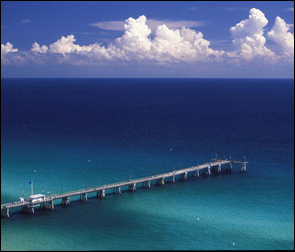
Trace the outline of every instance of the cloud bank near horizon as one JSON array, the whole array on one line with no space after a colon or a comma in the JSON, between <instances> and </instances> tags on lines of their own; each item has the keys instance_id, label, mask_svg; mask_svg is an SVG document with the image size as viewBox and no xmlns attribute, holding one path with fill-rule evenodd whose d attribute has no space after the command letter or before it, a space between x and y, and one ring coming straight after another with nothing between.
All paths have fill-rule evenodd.
<instances>
[{"instance_id":1,"label":"cloud bank near horizon","mask_svg":"<svg viewBox=\"0 0 295 252\"><path fill-rule=\"evenodd\" d=\"M161 65L167 65L177 63L195 64L202 63L215 63L240 64L252 62L257 62L270 65L277 64L294 64L294 34L290 32L294 25L288 24L280 17L276 17L273 27L265 35L264 28L269 23L263 12L258 9L252 8L249 13L249 17L243 20L230 28L232 47L231 51L215 50L210 46L210 41L205 39L203 34L192 29L184 26L180 28L171 28L171 24L160 24L154 22L154 26L150 28L148 19L143 15L135 19L131 17L126 20L124 26L124 34L105 46L100 43L96 43L88 45L82 45L76 44L76 38L72 35L63 36L54 43L47 45L40 45L36 42L33 43L30 51L20 51L16 48L14 48L12 43L1 44L1 64L21 64L29 62L35 64L53 64L59 63L79 65L116 63L121 64L125 62L140 62L145 64L151 63ZM273 45L272 50L266 46L266 40L272 41ZM152 29L154 34L152 39Z\"/></svg>"}]
</instances>

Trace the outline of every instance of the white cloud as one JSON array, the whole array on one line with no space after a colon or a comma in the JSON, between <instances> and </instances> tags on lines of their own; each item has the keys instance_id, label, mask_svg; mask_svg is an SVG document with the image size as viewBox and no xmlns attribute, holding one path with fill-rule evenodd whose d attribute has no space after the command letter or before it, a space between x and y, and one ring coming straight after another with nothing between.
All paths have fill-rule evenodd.
<instances>
[{"instance_id":1,"label":"white cloud","mask_svg":"<svg viewBox=\"0 0 295 252\"><path fill-rule=\"evenodd\" d=\"M1 45L1 56L4 55L5 55L10 52L17 52L18 50L19 49L13 48L13 44L12 44L9 42L7 42L6 45L2 44Z\"/></svg>"},{"instance_id":2,"label":"white cloud","mask_svg":"<svg viewBox=\"0 0 295 252\"><path fill-rule=\"evenodd\" d=\"M183 27L181 30L177 29L172 29L164 25L157 26L155 33L154 39L151 39L151 30L148 24L147 18L143 15L136 19L130 18L126 20L126 24L124 25L125 31L124 35L121 37L116 39L116 43L114 45L125 57L125 59L134 60L151 60L163 63L164 62L189 62L204 59L208 56L211 55L219 56L220 52L215 51L209 48L210 42L204 39L202 33L197 33L193 30Z\"/></svg>"},{"instance_id":3,"label":"white cloud","mask_svg":"<svg viewBox=\"0 0 295 252\"><path fill-rule=\"evenodd\" d=\"M66 37L62 36L61 39L58 40L54 43L49 45L49 50L47 50L51 53L54 53L61 54L65 56L67 54L81 54L86 53L91 51L95 48L100 48L99 44L97 44L97 43L86 46L81 46L73 43L77 40L76 39L74 36L75 35L69 35Z\"/></svg>"},{"instance_id":4,"label":"white cloud","mask_svg":"<svg viewBox=\"0 0 295 252\"><path fill-rule=\"evenodd\" d=\"M279 17L276 17L274 26L272 28L268 33L268 37L276 43L278 47L279 51L279 53L288 58L292 60L294 60L294 36L295 35L290 32L289 31L291 26L293 25L288 25L284 20Z\"/></svg>"},{"instance_id":5,"label":"white cloud","mask_svg":"<svg viewBox=\"0 0 295 252\"><path fill-rule=\"evenodd\" d=\"M26 61L26 57L22 56L17 48L13 48L13 44L12 44L9 42L5 43L7 44L1 44L1 64L5 65L8 64L12 64L16 65L18 64L22 64Z\"/></svg>"},{"instance_id":6,"label":"white cloud","mask_svg":"<svg viewBox=\"0 0 295 252\"><path fill-rule=\"evenodd\" d=\"M26 24L27 23L31 23L31 20L25 19L21 21L22 23Z\"/></svg>"},{"instance_id":7,"label":"white cloud","mask_svg":"<svg viewBox=\"0 0 295 252\"><path fill-rule=\"evenodd\" d=\"M203 33L185 26L186 23L176 22L168 23L160 25L152 19L154 27L151 27L149 20L143 15L136 19L131 17L127 19L123 25L124 34L104 46L100 43L96 43L87 45L81 45L77 43L74 35L63 36L55 42L47 46L45 45L41 46L36 42L32 44L31 51L17 54L24 59L26 59L31 62L41 64L42 60L50 62L66 63L79 65L84 64L107 64L111 62L115 64L136 64L140 61L142 64L169 65L171 63L184 63L192 65L199 62L204 63L212 63L216 62L219 64L257 62L261 62L274 63L278 60L286 59L294 56L294 35L288 30L293 26L284 22L281 18L277 17L274 26L268 33L267 38L273 40L277 46L278 50L271 51L266 45L266 38L264 35L264 29L268 22L263 12L252 7L248 19L243 20L230 28L233 48L229 53L222 50L215 50L210 46L210 42L204 38ZM9 42L5 45L1 45L1 60L8 52L17 52ZM117 29L118 23L107 23L114 26L109 29ZM18 62L15 53L14 62ZM188 25L195 25L192 22Z\"/></svg>"},{"instance_id":8,"label":"white cloud","mask_svg":"<svg viewBox=\"0 0 295 252\"><path fill-rule=\"evenodd\" d=\"M270 49L265 46L266 40L262 33L264 33L263 28L267 25L268 21L265 16L264 13L257 9L251 8L249 18L240 22L234 26L230 28L230 32L233 40L232 41L235 51L231 52L227 54L229 57L240 58L247 60L251 60L255 57L262 59L273 62L276 58L274 53Z\"/></svg>"},{"instance_id":9,"label":"white cloud","mask_svg":"<svg viewBox=\"0 0 295 252\"><path fill-rule=\"evenodd\" d=\"M233 27L229 28L232 35L236 38L243 38L247 36L251 36L254 34L263 35L263 27L267 26L268 21L265 16L264 13L257 9L253 8L250 11L250 13L249 18L240 22Z\"/></svg>"},{"instance_id":10,"label":"white cloud","mask_svg":"<svg viewBox=\"0 0 295 252\"><path fill-rule=\"evenodd\" d=\"M204 60L204 61L208 60L208 56L212 55L216 57L222 56L223 52L215 51L209 47L210 43L208 40L203 39L203 35L200 31L198 33L193 30L184 27L180 30L176 29L176 30L169 29L166 25L162 25L157 28L155 37L153 41L151 53L157 61L169 61L167 62L179 61L188 62Z\"/></svg>"},{"instance_id":11,"label":"white cloud","mask_svg":"<svg viewBox=\"0 0 295 252\"><path fill-rule=\"evenodd\" d=\"M48 47L44 45L41 47L40 46L37 42L34 42L32 45L31 51L41 53L46 53L48 51Z\"/></svg>"},{"instance_id":12,"label":"white cloud","mask_svg":"<svg viewBox=\"0 0 295 252\"><path fill-rule=\"evenodd\" d=\"M190 56L193 51L193 49L190 42L184 40L184 39L181 35L179 30L175 30L169 29L166 25L162 25L157 28L155 37L153 42L152 51L153 55L156 59L158 61L169 61L167 62L173 61L176 59L181 59L186 56Z\"/></svg>"},{"instance_id":13,"label":"white cloud","mask_svg":"<svg viewBox=\"0 0 295 252\"><path fill-rule=\"evenodd\" d=\"M294 7L291 7L286 10L290 11L294 12Z\"/></svg>"},{"instance_id":14,"label":"white cloud","mask_svg":"<svg viewBox=\"0 0 295 252\"><path fill-rule=\"evenodd\" d=\"M134 58L134 57L136 53L136 58L144 59L146 56L147 52L149 52L151 48L151 44L152 44L151 40L149 37L151 33L151 29L147 26L146 21L147 20L145 16L141 16L137 19L129 18L126 20L126 24L124 25L125 31L124 35L121 37L116 39L116 47L125 52L129 58Z\"/></svg>"},{"instance_id":15,"label":"white cloud","mask_svg":"<svg viewBox=\"0 0 295 252\"><path fill-rule=\"evenodd\" d=\"M14 48L13 49L13 44L12 44L9 42L8 42L4 45L5 44L1 44L1 60L4 59L4 58L7 54L12 52L13 53L18 51L18 49Z\"/></svg>"},{"instance_id":16,"label":"white cloud","mask_svg":"<svg viewBox=\"0 0 295 252\"><path fill-rule=\"evenodd\" d=\"M183 27L181 30L169 28L165 25L158 26L156 30L154 39L151 38L152 31L148 25L148 19L143 15L136 19L129 17L124 24L125 33L120 37L116 39L113 43L109 43L107 47L96 44L85 46L81 46L74 43L76 40L73 34L66 37L63 37L49 46L49 52L61 54L64 56L71 54L78 54L86 56L92 59L119 60L134 60L139 61L146 60L150 60L158 62L181 62L179 61L190 62L196 60L206 59L209 55L212 55L218 57L224 52L215 51L209 48L210 42L204 39L202 33ZM37 46L35 50L40 50Z\"/></svg>"},{"instance_id":17,"label":"white cloud","mask_svg":"<svg viewBox=\"0 0 295 252\"><path fill-rule=\"evenodd\" d=\"M205 22L203 21L196 21L182 20L176 21L166 20L162 20L148 19L147 22L147 24L152 31L153 32L155 32L158 26L165 25L169 28L172 29L179 29L183 27L190 28L201 27L205 26Z\"/></svg>"},{"instance_id":18,"label":"white cloud","mask_svg":"<svg viewBox=\"0 0 295 252\"><path fill-rule=\"evenodd\" d=\"M57 40L55 43L49 45L49 51L52 53L59 53L65 56L66 53L71 53L78 52L78 51L80 47L79 45L74 45L74 43L76 40L74 37L74 35L69 35L66 37L62 36L61 39Z\"/></svg>"},{"instance_id":19,"label":"white cloud","mask_svg":"<svg viewBox=\"0 0 295 252\"><path fill-rule=\"evenodd\" d=\"M225 10L230 11L248 11L248 9L243 7L225 7Z\"/></svg>"},{"instance_id":20,"label":"white cloud","mask_svg":"<svg viewBox=\"0 0 295 252\"><path fill-rule=\"evenodd\" d=\"M167 20L147 19L147 24L153 33L154 32L155 32L158 26L165 24L168 28L174 29L183 27L189 27L189 28L205 26L205 22L203 21L199 21L181 20L177 21ZM125 26L126 21L103 21L101 22L94 23L89 26L94 26L100 28L98 29L110 30L121 31L125 31L124 24Z\"/></svg>"},{"instance_id":21,"label":"white cloud","mask_svg":"<svg viewBox=\"0 0 295 252\"><path fill-rule=\"evenodd\" d=\"M65 57L70 54L77 54L82 55L99 60L102 59L112 59L114 55L115 56L116 52L119 55L118 51L111 45L106 49L106 48L96 43L86 46L82 46L73 43L77 40L76 39L73 35L69 35L66 37L62 36L61 39L58 40L54 43L49 45L49 49L48 52L52 54L61 54Z\"/></svg>"},{"instance_id":22,"label":"white cloud","mask_svg":"<svg viewBox=\"0 0 295 252\"><path fill-rule=\"evenodd\" d=\"M124 31L124 26L125 22L123 21L101 21L103 22L99 22L91 24L90 25L90 26L94 26L99 28L100 29L107 30Z\"/></svg>"}]
</instances>

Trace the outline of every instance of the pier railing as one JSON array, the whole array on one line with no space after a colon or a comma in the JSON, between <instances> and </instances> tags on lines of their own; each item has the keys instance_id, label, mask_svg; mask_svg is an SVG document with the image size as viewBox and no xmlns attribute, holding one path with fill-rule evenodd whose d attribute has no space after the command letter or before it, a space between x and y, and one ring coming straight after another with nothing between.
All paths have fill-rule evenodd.
<instances>
[{"instance_id":1,"label":"pier railing","mask_svg":"<svg viewBox=\"0 0 295 252\"><path fill-rule=\"evenodd\" d=\"M9 209L14 208L21 207L21 211L28 211L34 213L34 207L39 206L46 208L54 209L54 201L62 198L62 204L68 205L70 203L69 198L76 196L80 196L80 200L87 200L87 194L96 192L98 197L104 198L106 190L114 189L113 190L114 193L121 193L121 187L128 186L128 191L136 191L136 185L143 182L143 187L150 187L151 181L156 181L156 185L164 185L166 179L170 177L172 182L175 182L175 176L181 175L183 180L186 180L189 172L195 172L195 176L199 177L200 173L208 175L211 175L211 169L218 168L213 171L218 174L222 171L222 165L228 165L227 171L232 171L232 163L240 164L242 165L240 169L241 172L246 171L246 167L247 161L224 160L220 160L214 159L214 161L212 162L190 167L150 176L108 184L89 188L86 188L64 193L50 195L44 199L33 202L28 201L28 200L9 203L1 204L1 216L9 217Z\"/></svg>"}]
</instances>

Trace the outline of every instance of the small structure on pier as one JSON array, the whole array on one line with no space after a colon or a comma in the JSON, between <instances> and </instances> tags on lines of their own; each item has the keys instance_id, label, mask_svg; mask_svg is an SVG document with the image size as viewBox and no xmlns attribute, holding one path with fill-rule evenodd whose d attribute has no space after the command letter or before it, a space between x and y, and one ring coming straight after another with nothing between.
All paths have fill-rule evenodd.
<instances>
[{"instance_id":1,"label":"small structure on pier","mask_svg":"<svg viewBox=\"0 0 295 252\"><path fill-rule=\"evenodd\" d=\"M29 196L28 202L29 201L31 203L36 203L40 201L41 203L44 199L45 201L45 195L41 194L35 194L37 195L33 195Z\"/></svg>"}]
</instances>

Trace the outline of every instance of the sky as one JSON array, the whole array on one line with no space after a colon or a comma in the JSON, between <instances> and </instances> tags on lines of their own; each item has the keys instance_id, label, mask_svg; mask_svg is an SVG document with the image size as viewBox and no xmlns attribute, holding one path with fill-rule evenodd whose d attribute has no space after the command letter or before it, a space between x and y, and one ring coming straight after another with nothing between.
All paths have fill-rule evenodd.
<instances>
[{"instance_id":1,"label":"sky","mask_svg":"<svg viewBox=\"0 0 295 252\"><path fill-rule=\"evenodd\" d=\"M54 77L93 78L294 78L294 1L51 1L1 1L1 77L12 78L27 77L31 78Z\"/></svg>"}]
</instances>

